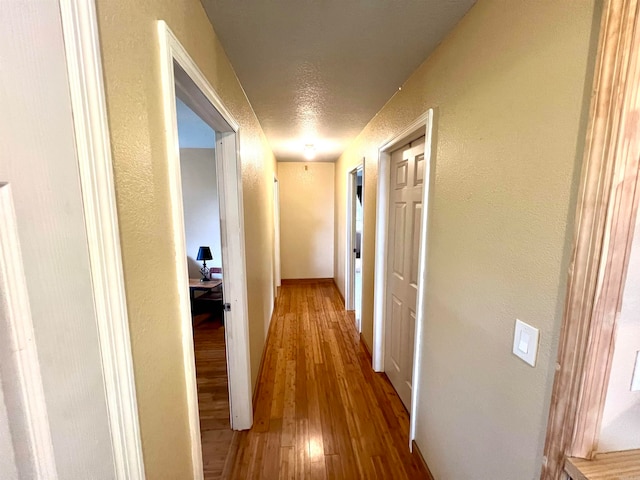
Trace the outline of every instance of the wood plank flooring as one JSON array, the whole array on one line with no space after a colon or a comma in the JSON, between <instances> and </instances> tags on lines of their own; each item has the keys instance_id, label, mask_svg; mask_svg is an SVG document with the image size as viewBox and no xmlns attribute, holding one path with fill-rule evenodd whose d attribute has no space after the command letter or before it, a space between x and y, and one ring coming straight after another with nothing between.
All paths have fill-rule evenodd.
<instances>
[{"instance_id":1,"label":"wood plank flooring","mask_svg":"<svg viewBox=\"0 0 640 480\"><path fill-rule=\"evenodd\" d=\"M224 329L220 316L204 314L194 317L194 344L196 363L196 370L204 471L205 480L212 480L228 478L233 462L237 448L237 432L233 432L230 427L230 421L228 387Z\"/></svg>"},{"instance_id":2,"label":"wood plank flooring","mask_svg":"<svg viewBox=\"0 0 640 480\"><path fill-rule=\"evenodd\" d=\"M306 282L282 285L271 327L258 388L253 429L240 433L238 450L230 477L234 479L410 479L429 478L417 455L408 451L408 414L385 375L372 372L370 358L360 341L354 325L353 313L345 311L333 282Z\"/></svg>"}]
</instances>

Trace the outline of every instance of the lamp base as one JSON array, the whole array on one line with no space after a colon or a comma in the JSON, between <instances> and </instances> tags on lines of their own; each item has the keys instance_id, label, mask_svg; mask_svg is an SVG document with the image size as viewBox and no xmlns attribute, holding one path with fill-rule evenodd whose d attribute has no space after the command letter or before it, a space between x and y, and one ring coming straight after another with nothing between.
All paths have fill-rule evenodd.
<instances>
[{"instance_id":1,"label":"lamp base","mask_svg":"<svg viewBox=\"0 0 640 480\"><path fill-rule=\"evenodd\" d=\"M202 268L200 268L200 272L202 276L200 280L201 282L205 282L210 281L210 270L206 265L206 261L205 261Z\"/></svg>"}]
</instances>

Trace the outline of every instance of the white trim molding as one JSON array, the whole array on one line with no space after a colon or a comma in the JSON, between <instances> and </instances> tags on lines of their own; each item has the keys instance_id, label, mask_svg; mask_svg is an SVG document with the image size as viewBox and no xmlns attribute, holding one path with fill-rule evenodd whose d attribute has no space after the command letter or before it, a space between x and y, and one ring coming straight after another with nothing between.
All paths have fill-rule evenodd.
<instances>
[{"instance_id":1,"label":"white trim molding","mask_svg":"<svg viewBox=\"0 0 640 480\"><path fill-rule=\"evenodd\" d=\"M416 317L412 379L409 445L412 449L412 441L415 437L417 407L418 403L419 383L422 359L422 334L423 330L427 276L427 250L429 210L431 185L433 109L430 109L379 148L377 199L377 211L374 294L374 327L372 361L374 370L378 372L384 371L384 346L387 279L387 259L389 215L390 162L391 151L425 134L425 176L423 192L423 211L421 219L421 229L417 294Z\"/></svg>"},{"instance_id":2,"label":"white trim molding","mask_svg":"<svg viewBox=\"0 0 640 480\"><path fill-rule=\"evenodd\" d=\"M273 205L274 231L274 268L274 302L278 294L278 289L281 285L281 264L280 255L281 257L280 248L280 205L279 182L277 176L274 174L273 195L274 200Z\"/></svg>"},{"instance_id":3,"label":"white trim molding","mask_svg":"<svg viewBox=\"0 0 640 480\"><path fill-rule=\"evenodd\" d=\"M356 269L356 260L353 255L353 251L357 235L356 233L357 205L354 199L358 190L355 184L358 171L362 171L362 208L364 211L365 158L363 157L361 162L357 164L346 173L346 196L347 200L346 204L345 243L345 293L344 297L345 301L345 309L357 312L355 279ZM363 228L360 249L361 269L363 268L364 258L364 217L363 220ZM362 318L357 318L356 314L356 326L358 333L361 333ZM360 306L360 317L362 317L362 303Z\"/></svg>"},{"instance_id":4,"label":"white trim molding","mask_svg":"<svg viewBox=\"0 0 640 480\"><path fill-rule=\"evenodd\" d=\"M40 368L35 341L32 319L13 204L10 185L5 183L0 183L0 266L0 321L4 318L7 323L0 326L0 377L4 377L4 392L9 408L10 423L15 422L19 424L18 432L14 432L14 444L17 467L21 478L34 478L40 480L53 480L58 479Z\"/></svg>"},{"instance_id":5,"label":"white trim molding","mask_svg":"<svg viewBox=\"0 0 640 480\"><path fill-rule=\"evenodd\" d=\"M203 471L191 310L190 306L179 145L176 106L176 86L206 117L209 124L217 122L216 131L216 165L221 228L224 301L230 305L230 311L225 311L227 359L231 421L232 428L238 430L249 429L253 422L253 414L249 349L248 304L247 300L242 182L239 146L239 124L226 108L221 99L196 64L163 20L157 24L160 47L167 156L177 283L180 305L183 354L192 453L193 475L196 480L203 479Z\"/></svg>"},{"instance_id":6,"label":"white trim molding","mask_svg":"<svg viewBox=\"0 0 640 480\"><path fill-rule=\"evenodd\" d=\"M355 206L353 200L354 191L353 190L353 175L361 165L358 165L346 172L346 201L345 230L345 282L344 291L345 309L349 311L355 310L355 296L354 292L355 288L354 283L353 276L355 268L353 257L354 231L355 214L354 213Z\"/></svg>"},{"instance_id":7,"label":"white trim molding","mask_svg":"<svg viewBox=\"0 0 640 480\"><path fill-rule=\"evenodd\" d=\"M137 405L120 243L113 176L112 163L97 21L94 1L72 0L60 0L60 5L69 79L75 135L83 202L98 332L116 474L118 479L141 480L145 478Z\"/></svg>"}]
</instances>

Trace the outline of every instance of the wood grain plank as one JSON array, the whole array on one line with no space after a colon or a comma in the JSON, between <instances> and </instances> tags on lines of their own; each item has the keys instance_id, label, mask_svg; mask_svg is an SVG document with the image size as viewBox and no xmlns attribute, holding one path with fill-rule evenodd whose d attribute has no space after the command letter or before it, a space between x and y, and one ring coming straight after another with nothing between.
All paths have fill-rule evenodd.
<instances>
[{"instance_id":1,"label":"wood grain plank","mask_svg":"<svg viewBox=\"0 0 640 480\"><path fill-rule=\"evenodd\" d=\"M196 365L199 409L204 475L206 480L211 480L221 478L228 472L235 461L239 440L231 429L230 419L225 342L225 331L221 318L209 314L205 314L194 317L194 349Z\"/></svg>"},{"instance_id":2,"label":"wood grain plank","mask_svg":"<svg viewBox=\"0 0 640 480\"><path fill-rule=\"evenodd\" d=\"M616 479L627 480L635 480L640 479L640 450L626 451L602 454L597 454L593 460L589 460L577 458L568 458L564 468L570 475L573 480L612 480Z\"/></svg>"},{"instance_id":3,"label":"wood grain plank","mask_svg":"<svg viewBox=\"0 0 640 480\"><path fill-rule=\"evenodd\" d=\"M419 457L409 451L408 433L409 429L408 413L385 375L376 373L371 368L371 359L356 330L352 313L346 312L333 283L306 281L302 283L285 282L281 288L265 354L264 368L259 380L255 424L252 430L241 434L234 468L229 478L236 479L254 478L267 479L281 478L312 479L409 479L430 478ZM264 412L269 412L269 422L264 421Z\"/></svg>"}]
</instances>

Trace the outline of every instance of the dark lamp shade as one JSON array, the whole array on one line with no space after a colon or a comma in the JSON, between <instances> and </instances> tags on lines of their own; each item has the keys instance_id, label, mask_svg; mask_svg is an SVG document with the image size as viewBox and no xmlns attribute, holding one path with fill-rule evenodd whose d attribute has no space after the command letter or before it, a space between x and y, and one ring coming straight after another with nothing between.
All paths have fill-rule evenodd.
<instances>
[{"instance_id":1,"label":"dark lamp shade","mask_svg":"<svg viewBox=\"0 0 640 480\"><path fill-rule=\"evenodd\" d=\"M199 249L198 253L197 258L198 261L203 260L211 260L213 259L210 247L206 247L202 246Z\"/></svg>"}]
</instances>

